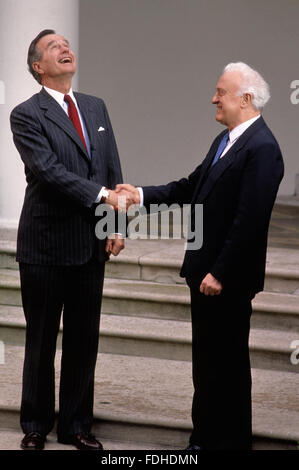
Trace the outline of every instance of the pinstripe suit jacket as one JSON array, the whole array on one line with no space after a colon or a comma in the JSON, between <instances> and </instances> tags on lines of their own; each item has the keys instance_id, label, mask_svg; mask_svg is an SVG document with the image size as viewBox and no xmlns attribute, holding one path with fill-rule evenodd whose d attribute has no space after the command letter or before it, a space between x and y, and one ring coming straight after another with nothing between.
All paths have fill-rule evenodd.
<instances>
[{"instance_id":1,"label":"pinstripe suit jacket","mask_svg":"<svg viewBox=\"0 0 299 470\"><path fill-rule=\"evenodd\" d=\"M105 240L100 241L95 236L95 226L94 203L102 186L111 188L123 181L116 143L107 110L103 101L98 98L79 93L74 93L89 135L91 147L91 158L89 157L79 136L68 116L55 100L43 89L39 93L34 95L28 100L16 107L11 114L11 127L15 144L24 163L27 185L19 224L17 244L17 261L25 263L48 265L78 265L87 262L95 251L100 261L107 259L105 252ZM99 127L105 128L104 132L98 132Z\"/></svg>"}]
</instances>

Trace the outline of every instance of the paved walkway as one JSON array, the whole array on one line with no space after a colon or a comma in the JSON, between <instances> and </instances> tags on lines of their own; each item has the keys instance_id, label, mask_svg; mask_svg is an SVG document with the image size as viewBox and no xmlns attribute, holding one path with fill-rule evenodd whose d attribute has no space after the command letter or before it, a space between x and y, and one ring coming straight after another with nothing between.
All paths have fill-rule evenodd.
<instances>
[{"instance_id":1,"label":"paved walkway","mask_svg":"<svg viewBox=\"0 0 299 470\"><path fill-rule=\"evenodd\" d=\"M113 423L142 423L179 428L187 430L191 430L191 419L190 414L193 391L191 375L191 363L183 361L170 361L161 359L110 354L99 354L96 372L94 413L98 424L102 421ZM299 382L299 374L257 369L253 369L253 426L256 435L269 434L269 429L276 438L296 437L299 441L299 400L298 396ZM19 406L21 390L21 375L24 350L19 346L7 346L5 364L1 365L0 388L0 407L7 410L0 425L1 431L9 426L11 431L18 428L18 415L8 418ZM114 435L118 443L112 442L111 436L105 435L105 425L98 437L107 441L107 448L116 448L121 445L122 449L131 448L130 440L134 440L126 430L122 431L117 430ZM22 434L15 431L0 436L1 449L18 447ZM56 392L58 397L59 374L61 351L58 349L56 360ZM50 438L50 446L56 445L54 434ZM148 444L147 448L158 449L159 444ZM146 440L140 431L140 446ZM173 449L178 448L169 441L168 446ZM224 366L219 362L219 367ZM160 442L161 446L166 442Z\"/></svg>"}]
</instances>

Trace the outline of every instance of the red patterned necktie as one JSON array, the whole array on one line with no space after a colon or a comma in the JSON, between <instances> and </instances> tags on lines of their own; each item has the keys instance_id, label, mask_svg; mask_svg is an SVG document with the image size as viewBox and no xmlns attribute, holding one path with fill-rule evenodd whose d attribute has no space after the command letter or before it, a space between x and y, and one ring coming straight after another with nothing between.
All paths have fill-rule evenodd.
<instances>
[{"instance_id":1,"label":"red patterned necktie","mask_svg":"<svg viewBox=\"0 0 299 470\"><path fill-rule=\"evenodd\" d=\"M80 120L77 109L72 99L69 95L64 95L64 99L68 104L68 115L79 135L83 143L86 150L87 152L87 148Z\"/></svg>"}]
</instances>

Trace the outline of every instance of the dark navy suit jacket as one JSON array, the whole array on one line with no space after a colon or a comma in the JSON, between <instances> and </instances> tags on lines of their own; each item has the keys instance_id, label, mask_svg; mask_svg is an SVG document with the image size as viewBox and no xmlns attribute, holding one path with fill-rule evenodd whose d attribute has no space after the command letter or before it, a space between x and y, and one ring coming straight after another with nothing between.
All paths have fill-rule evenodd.
<instances>
[{"instance_id":1,"label":"dark navy suit jacket","mask_svg":"<svg viewBox=\"0 0 299 470\"><path fill-rule=\"evenodd\" d=\"M112 128L105 104L101 99L79 93L74 93L90 139L91 149L91 156L88 155L80 138L68 116L57 102L43 88L39 93L34 95L28 100L16 107L11 114L11 127L15 144L24 163L27 185L18 231L17 250L17 261L25 263L49 265L78 265L87 262L95 252L101 262L108 258L105 253L105 240L99 241L95 236L95 226L94 203L102 186L113 188L118 183L122 182L122 176L118 153ZM102 132L97 131L100 127L105 128Z\"/></svg>"},{"instance_id":2,"label":"dark navy suit jacket","mask_svg":"<svg viewBox=\"0 0 299 470\"><path fill-rule=\"evenodd\" d=\"M186 278L189 285L199 285L206 274L210 273L223 284L224 289L251 295L263 290L264 280L268 228L272 209L284 171L283 159L278 143L261 116L243 133L223 158L210 167L221 139L226 130L216 137L205 159L189 176L165 185L144 187L144 203L147 207L153 203L203 204L203 246L195 251L186 251L181 273Z\"/></svg>"}]
</instances>

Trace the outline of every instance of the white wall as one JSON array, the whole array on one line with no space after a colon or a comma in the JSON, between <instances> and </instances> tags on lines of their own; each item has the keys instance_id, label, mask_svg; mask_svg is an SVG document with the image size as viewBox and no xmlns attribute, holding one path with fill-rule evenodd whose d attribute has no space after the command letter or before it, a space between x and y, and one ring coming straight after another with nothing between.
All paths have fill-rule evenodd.
<instances>
[{"instance_id":1,"label":"white wall","mask_svg":"<svg viewBox=\"0 0 299 470\"><path fill-rule=\"evenodd\" d=\"M286 174L280 189L280 194L293 194L295 184L295 174L299 172L299 118L299 106L291 103L291 82L299 77L298 63L299 37L299 0L80 0L80 71L79 80L80 90L101 97L106 101L117 139L125 180L135 184L160 184L190 173L197 164L204 158L213 139L223 128L214 120L215 108L210 102L217 79L226 63L240 60L248 63L261 72L270 84L272 97L264 112L265 118L280 143L286 163Z\"/></svg>"}]
</instances>

